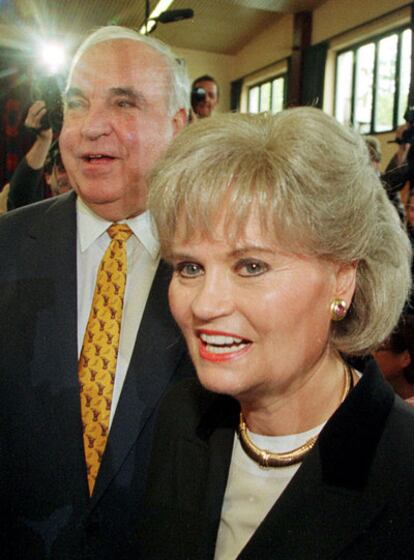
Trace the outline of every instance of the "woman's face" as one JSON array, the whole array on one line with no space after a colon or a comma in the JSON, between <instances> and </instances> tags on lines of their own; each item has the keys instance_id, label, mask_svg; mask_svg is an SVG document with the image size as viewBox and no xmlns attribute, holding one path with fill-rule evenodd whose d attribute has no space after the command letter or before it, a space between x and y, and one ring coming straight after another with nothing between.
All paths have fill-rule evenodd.
<instances>
[{"instance_id":1,"label":"woman's face","mask_svg":"<svg viewBox=\"0 0 414 560\"><path fill-rule=\"evenodd\" d=\"M330 324L330 306L332 299L339 296L349 303L354 289L355 269L350 265L340 265L311 257L299 256L286 252L261 231L258 218L252 213L247 223L244 237L231 242L225 234L222 217L215 229L213 240L197 235L186 242L179 228L172 244L172 261L174 273L169 292L171 310L184 334L201 383L211 391L232 395L242 401L264 404L270 399L294 393L324 362L327 353Z\"/></svg>"}]
</instances>

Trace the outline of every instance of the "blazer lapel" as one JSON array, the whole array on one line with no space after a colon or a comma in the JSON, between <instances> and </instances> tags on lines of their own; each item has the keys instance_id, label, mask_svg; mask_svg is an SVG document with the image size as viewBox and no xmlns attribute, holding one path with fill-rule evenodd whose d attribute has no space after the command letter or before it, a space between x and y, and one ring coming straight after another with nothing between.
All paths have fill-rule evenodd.
<instances>
[{"instance_id":1,"label":"blazer lapel","mask_svg":"<svg viewBox=\"0 0 414 560\"><path fill-rule=\"evenodd\" d=\"M114 418L106 448L91 501L91 508L95 505L108 485L117 473L127 455L166 389L185 351L185 347L177 327L169 311L167 294L170 277L170 269L164 262L160 262L149 296L136 341L131 361Z\"/></svg>"},{"instance_id":2,"label":"blazer lapel","mask_svg":"<svg viewBox=\"0 0 414 560\"><path fill-rule=\"evenodd\" d=\"M240 560L252 560L259 557L276 558L283 560L294 558L325 559L334 558L372 523L373 518L380 513L393 491L391 482L385 482L380 464L373 465L373 456L377 454L377 461L381 463L381 453L376 453L377 446L394 399L392 391L382 380L378 373L372 371L366 373L343 405L337 411L322 431L317 445L304 462L286 489L240 554Z\"/></svg>"},{"instance_id":3,"label":"blazer lapel","mask_svg":"<svg viewBox=\"0 0 414 560\"><path fill-rule=\"evenodd\" d=\"M214 396L212 403L200 424L196 436L190 440L182 440L178 448L176 467L179 509L181 515L180 524L181 558L196 558L200 560L213 558L220 520L222 503L227 482L228 473L233 447L234 434L239 412L239 406L237 402L227 397L219 396ZM195 488L192 482L195 480L198 484ZM194 470L197 474L194 478Z\"/></svg>"},{"instance_id":4,"label":"blazer lapel","mask_svg":"<svg viewBox=\"0 0 414 560\"><path fill-rule=\"evenodd\" d=\"M61 444L71 480L75 480L73 469L78 469L78 477L87 497L86 470L84 462L77 368L77 275L76 252L76 195L72 193L55 198L40 220L32 224L28 234L28 258L31 263L31 269L36 271L32 279L35 290L39 289L44 290L45 306L38 310L36 335L33 358L31 365L32 381L39 397L44 403L44 409L49 411L52 407L53 422L49 427L52 437L56 437Z\"/></svg>"}]
</instances>

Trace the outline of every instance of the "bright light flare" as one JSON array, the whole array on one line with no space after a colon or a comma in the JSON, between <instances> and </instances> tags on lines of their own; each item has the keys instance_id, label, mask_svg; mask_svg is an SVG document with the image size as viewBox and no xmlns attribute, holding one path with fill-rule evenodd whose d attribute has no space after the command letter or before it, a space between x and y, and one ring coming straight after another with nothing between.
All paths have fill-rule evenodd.
<instances>
[{"instance_id":1,"label":"bright light flare","mask_svg":"<svg viewBox=\"0 0 414 560\"><path fill-rule=\"evenodd\" d=\"M153 10L150 14L149 19L150 20L159 16L163 12L167 10L170 6L174 0L160 0ZM152 21L148 21L147 28L144 23L139 32L140 34L144 34L148 33L152 30L156 23L156 22Z\"/></svg>"},{"instance_id":2,"label":"bright light flare","mask_svg":"<svg viewBox=\"0 0 414 560\"><path fill-rule=\"evenodd\" d=\"M64 48L59 44L55 42L50 42L42 44L40 52L41 62L43 66L47 68L49 74L53 74L57 73L63 66L65 62L66 57Z\"/></svg>"}]
</instances>

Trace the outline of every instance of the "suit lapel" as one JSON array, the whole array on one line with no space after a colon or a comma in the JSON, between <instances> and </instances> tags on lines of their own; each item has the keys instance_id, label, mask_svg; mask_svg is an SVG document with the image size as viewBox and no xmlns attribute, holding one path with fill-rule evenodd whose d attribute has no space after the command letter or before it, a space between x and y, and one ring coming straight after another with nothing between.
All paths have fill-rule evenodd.
<instances>
[{"instance_id":1,"label":"suit lapel","mask_svg":"<svg viewBox=\"0 0 414 560\"><path fill-rule=\"evenodd\" d=\"M316 450L302 466L283 494L254 534L240 555L240 560L251 560L262 557L285 560L293 558L308 558L329 559L334 558L366 528L381 510L385 502L384 493L362 492L356 489L348 489L327 485L320 477L321 467L317 450Z\"/></svg>"},{"instance_id":2,"label":"suit lapel","mask_svg":"<svg viewBox=\"0 0 414 560\"><path fill-rule=\"evenodd\" d=\"M87 497L86 472L83 454L79 396L79 387L77 373L77 276L76 253L76 197L74 193L55 198L39 221L32 224L28 234L28 257L31 270L37 270L33 279L35 287L44 284L44 301L48 302L37 314L37 328L33 359L31 366L33 384L47 411L52 408L53 424L49 426L52 437L56 437L61 445L71 480L78 480L73 475L73 470L77 469L81 487Z\"/></svg>"},{"instance_id":3,"label":"suit lapel","mask_svg":"<svg viewBox=\"0 0 414 560\"><path fill-rule=\"evenodd\" d=\"M391 482L384 481L383 470L381 463L381 449L377 454L377 446L384 428L385 421L393 404L393 393L376 372L371 371L366 374L344 404L333 416L321 434L317 445L308 457L239 556L240 560L252 560L259 557L277 558L282 560L293 558L311 558L326 559L334 558L372 523L373 519L380 513L393 491ZM375 453L377 457L376 463L372 464Z\"/></svg>"},{"instance_id":4,"label":"suit lapel","mask_svg":"<svg viewBox=\"0 0 414 560\"><path fill-rule=\"evenodd\" d=\"M114 418L107 445L91 502L91 508L95 505L121 466L127 455L166 389L184 353L184 346L177 327L169 311L167 295L171 269L162 261L156 273L146 306L123 388Z\"/></svg>"},{"instance_id":5,"label":"suit lapel","mask_svg":"<svg viewBox=\"0 0 414 560\"><path fill-rule=\"evenodd\" d=\"M227 482L228 473L233 447L234 434L239 412L239 406L237 402L227 397L219 396L212 396L212 402L203 418L195 435L191 440L183 439L179 442L176 460L178 509L180 513L180 537L181 553L180 558L195 558L199 560L210 559L214 557L215 546L220 519L222 503Z\"/></svg>"},{"instance_id":6,"label":"suit lapel","mask_svg":"<svg viewBox=\"0 0 414 560\"><path fill-rule=\"evenodd\" d=\"M56 329L54 333L59 347L53 349L59 356L62 368L61 374L54 378L58 381L64 380L66 386L78 386L77 375L72 375L77 369L77 277L76 250L76 224L75 197L72 192L71 195L57 198L54 204L50 206L44 218L47 228L40 224L35 224L29 235L40 245L39 274L46 273L51 282L51 287L53 291L54 304L53 309L55 319L54 324Z\"/></svg>"}]
</instances>

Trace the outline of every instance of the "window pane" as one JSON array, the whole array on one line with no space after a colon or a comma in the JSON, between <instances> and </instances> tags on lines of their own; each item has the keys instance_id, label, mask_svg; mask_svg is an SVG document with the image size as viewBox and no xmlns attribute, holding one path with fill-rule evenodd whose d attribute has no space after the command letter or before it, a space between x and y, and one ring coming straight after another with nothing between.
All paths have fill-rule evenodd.
<instances>
[{"instance_id":1,"label":"window pane","mask_svg":"<svg viewBox=\"0 0 414 560\"><path fill-rule=\"evenodd\" d=\"M335 115L338 121L344 124L351 124L351 110L352 88L353 51L348 51L338 56L337 61L337 76L335 102Z\"/></svg>"},{"instance_id":2,"label":"window pane","mask_svg":"<svg viewBox=\"0 0 414 560\"><path fill-rule=\"evenodd\" d=\"M398 107L398 124L401 124L404 120L403 116L408 104L408 97L411 72L411 53L412 45L411 30L407 29L402 33L401 48L401 57L400 74L399 78L400 84Z\"/></svg>"},{"instance_id":3,"label":"window pane","mask_svg":"<svg viewBox=\"0 0 414 560\"><path fill-rule=\"evenodd\" d=\"M379 41L378 46L377 94L375 118L374 119L374 130L377 132L393 129L393 116L395 88L396 68L398 37L396 33Z\"/></svg>"},{"instance_id":4,"label":"window pane","mask_svg":"<svg viewBox=\"0 0 414 560\"><path fill-rule=\"evenodd\" d=\"M356 71L355 104L355 110L354 125L356 129L363 133L369 132L371 128L371 121L373 97L373 84L375 53L375 43L370 43L361 47L357 50Z\"/></svg>"},{"instance_id":5,"label":"window pane","mask_svg":"<svg viewBox=\"0 0 414 560\"><path fill-rule=\"evenodd\" d=\"M254 87L249 90L249 112L252 113L258 113L259 111L259 87Z\"/></svg>"},{"instance_id":6,"label":"window pane","mask_svg":"<svg viewBox=\"0 0 414 560\"><path fill-rule=\"evenodd\" d=\"M283 109L284 101L284 77L273 80L272 91L272 113L277 113Z\"/></svg>"},{"instance_id":7,"label":"window pane","mask_svg":"<svg viewBox=\"0 0 414 560\"><path fill-rule=\"evenodd\" d=\"M270 110L271 94L271 82L266 82L260 86L260 110L261 112L268 111Z\"/></svg>"}]
</instances>

